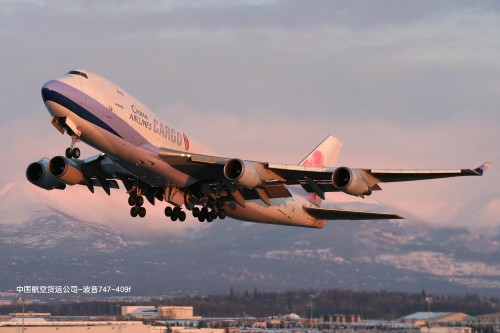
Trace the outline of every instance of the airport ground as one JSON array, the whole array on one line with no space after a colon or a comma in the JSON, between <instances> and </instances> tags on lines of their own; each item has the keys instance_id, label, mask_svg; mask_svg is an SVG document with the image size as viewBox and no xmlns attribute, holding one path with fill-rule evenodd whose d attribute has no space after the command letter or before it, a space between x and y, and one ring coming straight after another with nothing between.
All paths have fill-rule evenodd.
<instances>
[{"instance_id":1,"label":"airport ground","mask_svg":"<svg viewBox=\"0 0 500 333\"><path fill-rule=\"evenodd\" d=\"M26 311L41 312L49 312L56 316L118 316L120 306L146 305L153 306L192 306L196 315L206 317L264 317L289 313L295 313L302 317L311 317L311 300L312 302L312 316L318 318L340 313L360 315L364 319L393 320L411 313L428 310L427 297L432 297L431 312L463 312L473 316L496 312L500 307L499 297L484 297L477 294L448 295L433 293L427 293L423 290L413 293L378 291L359 291L336 289L319 291L309 290L278 292L263 292L256 289L239 291L229 288L228 293L224 295L196 295L151 297L106 297L90 299L63 299L64 295L46 295L52 297L43 299L36 295L23 295L26 302ZM0 315L16 312L20 312L21 308L17 301L19 294L0 294Z\"/></svg>"},{"instance_id":2,"label":"airport ground","mask_svg":"<svg viewBox=\"0 0 500 333\"><path fill-rule=\"evenodd\" d=\"M15 296L9 303L6 293L1 295L4 301L0 308L0 333L23 332L134 332L199 333L315 333L369 332L454 333L499 333L500 314L496 310L499 305L498 299L482 297L478 295L429 295L422 291L418 293L380 292L357 292L350 290L294 291L279 293L252 291L236 292L231 288L227 295L150 298L121 299L66 301L49 301L24 298L24 313Z\"/></svg>"}]
</instances>

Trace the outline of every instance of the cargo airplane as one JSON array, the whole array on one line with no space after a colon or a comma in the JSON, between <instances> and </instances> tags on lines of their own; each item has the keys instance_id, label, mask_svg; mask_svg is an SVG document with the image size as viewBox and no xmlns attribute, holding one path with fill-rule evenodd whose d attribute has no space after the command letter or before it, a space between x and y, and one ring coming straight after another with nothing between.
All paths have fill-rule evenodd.
<instances>
[{"instance_id":1,"label":"cargo airplane","mask_svg":"<svg viewBox=\"0 0 500 333\"><path fill-rule=\"evenodd\" d=\"M354 196L363 197L381 189L378 183L407 181L462 176L481 176L490 164L486 163L474 169L430 170L390 170L355 168L335 165L342 148L342 142L330 135L298 164L290 165L223 157L217 155L180 129L162 120L123 89L96 74L83 70L72 70L62 77L45 83L41 91L44 103L52 118L52 125L62 134L67 133L72 139L63 156L42 159L29 165L26 171L27 180L46 190L65 189L67 185L83 185L93 192L95 187L100 187L109 195L112 189L118 189L120 180L128 194L131 217L146 216L145 199L152 205L166 201L165 215L173 221L186 219L186 210L201 222L223 219L227 216L246 221L316 228L323 228L328 220L352 220L397 219L402 218L394 214L321 208L326 192L342 192ZM103 153L80 160L80 150L75 146L81 140Z\"/></svg>"}]
</instances>

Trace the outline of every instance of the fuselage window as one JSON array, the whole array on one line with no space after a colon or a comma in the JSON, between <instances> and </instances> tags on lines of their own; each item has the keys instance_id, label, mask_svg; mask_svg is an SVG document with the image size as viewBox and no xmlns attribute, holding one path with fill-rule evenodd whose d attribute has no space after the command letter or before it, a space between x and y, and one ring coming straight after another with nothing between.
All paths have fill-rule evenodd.
<instances>
[{"instance_id":1,"label":"fuselage window","mask_svg":"<svg viewBox=\"0 0 500 333\"><path fill-rule=\"evenodd\" d=\"M87 79L88 79L88 78L87 74L83 73L84 72L77 71L71 70L73 71L70 71L66 74L70 74L79 75Z\"/></svg>"}]
</instances>

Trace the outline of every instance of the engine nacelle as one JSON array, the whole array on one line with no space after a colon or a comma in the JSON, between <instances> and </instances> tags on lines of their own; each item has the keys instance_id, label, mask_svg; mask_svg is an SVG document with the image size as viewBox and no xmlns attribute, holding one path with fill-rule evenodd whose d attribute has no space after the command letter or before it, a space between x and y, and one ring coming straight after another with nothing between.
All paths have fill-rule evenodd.
<instances>
[{"instance_id":1,"label":"engine nacelle","mask_svg":"<svg viewBox=\"0 0 500 333\"><path fill-rule=\"evenodd\" d=\"M334 186L345 193L355 196L360 196L369 195L372 193L372 189L366 183L359 170L357 169L352 169L345 167L338 167L332 175L332 182Z\"/></svg>"},{"instance_id":2,"label":"engine nacelle","mask_svg":"<svg viewBox=\"0 0 500 333\"><path fill-rule=\"evenodd\" d=\"M26 176L28 180L33 184L47 190L59 189L62 190L66 188L66 184L60 181L56 178L51 175L48 171L48 167L49 161L46 157L40 160L40 161L32 163L27 167L26 172Z\"/></svg>"},{"instance_id":3,"label":"engine nacelle","mask_svg":"<svg viewBox=\"0 0 500 333\"><path fill-rule=\"evenodd\" d=\"M266 182L262 178L257 168L262 168L262 165L257 163L245 161L238 159L232 159L225 163L224 170L224 176L229 180L234 182L238 185L243 187L252 189L253 188L260 187Z\"/></svg>"},{"instance_id":4,"label":"engine nacelle","mask_svg":"<svg viewBox=\"0 0 500 333\"><path fill-rule=\"evenodd\" d=\"M69 185L82 184L87 184L88 180L84 177L83 173L79 164L72 160L62 156L56 156L51 159L48 165L48 169L51 175L56 178L60 181L65 183Z\"/></svg>"}]
</instances>

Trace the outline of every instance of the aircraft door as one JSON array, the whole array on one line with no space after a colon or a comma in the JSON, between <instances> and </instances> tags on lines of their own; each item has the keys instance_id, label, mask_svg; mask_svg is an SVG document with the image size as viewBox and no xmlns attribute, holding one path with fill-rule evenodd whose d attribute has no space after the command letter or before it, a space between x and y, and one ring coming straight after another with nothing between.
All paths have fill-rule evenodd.
<instances>
[{"instance_id":1,"label":"aircraft door","mask_svg":"<svg viewBox=\"0 0 500 333\"><path fill-rule=\"evenodd\" d=\"M115 109L114 106L114 102L113 100L109 98L105 98L105 106L107 109L105 112L105 120L108 125L112 125L113 119L115 117L114 113Z\"/></svg>"}]
</instances>

